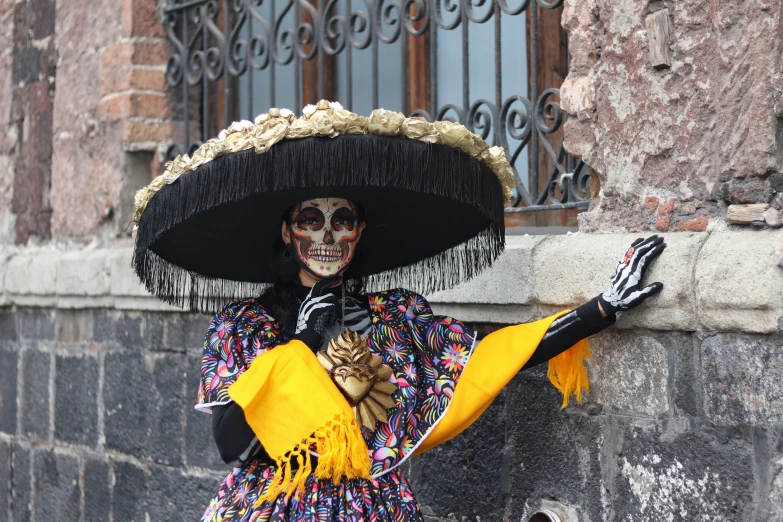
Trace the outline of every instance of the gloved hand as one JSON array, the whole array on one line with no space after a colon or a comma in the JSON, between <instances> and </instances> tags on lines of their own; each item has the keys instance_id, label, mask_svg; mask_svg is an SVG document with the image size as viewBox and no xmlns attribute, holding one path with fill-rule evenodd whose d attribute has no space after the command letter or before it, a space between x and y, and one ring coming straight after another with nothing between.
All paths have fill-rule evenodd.
<instances>
[{"instance_id":1,"label":"gloved hand","mask_svg":"<svg viewBox=\"0 0 783 522\"><path fill-rule=\"evenodd\" d=\"M316 283L302 302L300 306L294 338L300 340L309 346L314 352L320 348L325 329L335 323L338 318L338 310L337 306L339 301L336 295L329 293L323 295L324 291L339 281L337 277L322 280Z\"/></svg>"},{"instance_id":2,"label":"gloved hand","mask_svg":"<svg viewBox=\"0 0 783 522\"><path fill-rule=\"evenodd\" d=\"M601 307L607 315L611 316L617 312L629 310L639 305L646 299L662 290L663 284L659 282L655 282L646 287L640 289L644 273L649 264L653 260L663 251L666 246L663 239L655 235L645 239L640 238L633 242L623 258L617 265L615 274L612 279L610 288L597 297Z\"/></svg>"}]
</instances>

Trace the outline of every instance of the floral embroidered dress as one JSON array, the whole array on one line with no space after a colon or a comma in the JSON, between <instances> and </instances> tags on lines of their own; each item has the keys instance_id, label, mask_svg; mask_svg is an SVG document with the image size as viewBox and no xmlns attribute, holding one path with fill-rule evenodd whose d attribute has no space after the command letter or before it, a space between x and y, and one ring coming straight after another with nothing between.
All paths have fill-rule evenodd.
<instances>
[{"instance_id":1,"label":"floral embroidered dress","mask_svg":"<svg viewBox=\"0 0 783 522\"><path fill-rule=\"evenodd\" d=\"M280 495L275 501L255 506L255 501L269 486L275 470L258 460L252 460L234 469L225 479L204 515L204 521L318 521L339 520L402 521L422 519L417 503L407 482L398 469L425 439L445 413L452 399L455 387L474 347L475 333L468 331L460 321L434 315L424 297L406 290L398 289L368 295L372 327L366 341L372 353L382 357L398 387L393 396L396 406L388 411L388 421L378 424L374 430L362 427L364 440L370 452L372 479L345 479L339 484L309 476L304 492L296 492L289 498ZM207 411L213 406L230 403L228 389L259 355L286 342L280 327L254 298L231 303L218 313L209 328L205 344L197 409Z\"/></svg>"}]
</instances>

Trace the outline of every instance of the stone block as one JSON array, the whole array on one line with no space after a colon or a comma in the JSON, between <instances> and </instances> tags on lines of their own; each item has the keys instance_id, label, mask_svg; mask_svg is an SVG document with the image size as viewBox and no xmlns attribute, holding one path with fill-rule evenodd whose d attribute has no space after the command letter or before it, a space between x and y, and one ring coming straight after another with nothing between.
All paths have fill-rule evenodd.
<instances>
[{"instance_id":1,"label":"stone block","mask_svg":"<svg viewBox=\"0 0 783 522\"><path fill-rule=\"evenodd\" d=\"M463 303L526 304L531 302L533 296L531 281L534 275L532 260L534 247L542 241L543 236L508 236L506 250L490 269L486 270L468 282L461 284L450 290L434 293L426 297L431 303Z\"/></svg>"},{"instance_id":2,"label":"stone block","mask_svg":"<svg viewBox=\"0 0 783 522\"><path fill-rule=\"evenodd\" d=\"M146 345L143 333L143 319L140 313L105 310L96 310L93 315L93 340L108 347L119 347L132 350L141 350Z\"/></svg>"},{"instance_id":3,"label":"stone block","mask_svg":"<svg viewBox=\"0 0 783 522\"><path fill-rule=\"evenodd\" d=\"M0 307L10 306L11 302L7 293L5 285L5 277L0 276ZM12 256L9 252L5 251L0 246L0 274L6 273L7 269L7 262ZM0 214L0 219L7 222L10 218L10 208L9 208ZM0 169L7 170L11 167L6 168L6 162L7 156L0 155ZM2 227L0 227L0 242L5 234ZM2 187L2 182L0 182L0 187ZM2 142L0 142L0 147L2 146ZM10 235L10 228L8 232Z\"/></svg>"},{"instance_id":4,"label":"stone block","mask_svg":"<svg viewBox=\"0 0 783 522\"><path fill-rule=\"evenodd\" d=\"M18 351L14 346L4 347L0 346L0 360L4 361L4 366L5 370L2 379L0 379L0 431L12 435L16 435L17 421L17 384L18 366L19 362L18 357Z\"/></svg>"},{"instance_id":5,"label":"stone block","mask_svg":"<svg viewBox=\"0 0 783 522\"><path fill-rule=\"evenodd\" d=\"M0 341L11 342L18 340L18 333L15 315L10 308L2 308L0 311Z\"/></svg>"},{"instance_id":6,"label":"stone block","mask_svg":"<svg viewBox=\"0 0 783 522\"><path fill-rule=\"evenodd\" d=\"M113 491L111 497L112 503L111 511L114 521L146 521L148 476L144 469L131 462L114 460L111 464Z\"/></svg>"},{"instance_id":7,"label":"stone block","mask_svg":"<svg viewBox=\"0 0 783 522\"><path fill-rule=\"evenodd\" d=\"M108 251L104 250L88 251L68 251L60 257L57 267L57 284L56 289L58 296L101 296L109 293L110 286L109 269L107 258Z\"/></svg>"},{"instance_id":8,"label":"stone block","mask_svg":"<svg viewBox=\"0 0 783 522\"><path fill-rule=\"evenodd\" d=\"M763 333L773 333L777 331L779 318L783 313L783 271L778 265L776 250L783 242L783 231L744 231L712 233L701 250L695 272L696 293L700 320L705 329L724 331L741 331Z\"/></svg>"},{"instance_id":9,"label":"stone block","mask_svg":"<svg viewBox=\"0 0 783 522\"><path fill-rule=\"evenodd\" d=\"M76 356L56 355L55 388L55 420L54 435L57 440L93 447L98 444L98 398L100 363L98 358L90 355Z\"/></svg>"},{"instance_id":10,"label":"stone block","mask_svg":"<svg viewBox=\"0 0 783 522\"><path fill-rule=\"evenodd\" d=\"M21 415L21 430L23 434L34 439L48 442L51 430L50 421L50 392L49 388L51 369L52 354L34 349L28 349L21 352L22 364L22 383L23 389L21 402L23 415Z\"/></svg>"},{"instance_id":11,"label":"stone block","mask_svg":"<svg viewBox=\"0 0 783 522\"><path fill-rule=\"evenodd\" d=\"M780 335L768 336L745 334L717 334L706 337L701 344L701 354L705 407L709 419L718 424L731 425L772 425L783 421L783 371L783 339Z\"/></svg>"},{"instance_id":12,"label":"stone block","mask_svg":"<svg viewBox=\"0 0 783 522\"><path fill-rule=\"evenodd\" d=\"M189 313L185 314L155 314L165 324L165 334L162 346L173 351L180 351L194 354L200 358L203 351L206 333L211 318L209 316L195 313Z\"/></svg>"},{"instance_id":13,"label":"stone block","mask_svg":"<svg viewBox=\"0 0 783 522\"><path fill-rule=\"evenodd\" d=\"M76 457L57 453L53 450L44 450L34 452L35 502L35 520L81 520L81 495L79 462Z\"/></svg>"},{"instance_id":14,"label":"stone block","mask_svg":"<svg viewBox=\"0 0 783 522\"><path fill-rule=\"evenodd\" d=\"M775 476L768 498L768 504L770 507L769 520L783 520L783 471L779 470Z\"/></svg>"},{"instance_id":15,"label":"stone block","mask_svg":"<svg viewBox=\"0 0 783 522\"><path fill-rule=\"evenodd\" d=\"M702 381L700 353L700 341L697 334L686 334L671 332L657 336L668 348L670 356L670 375L671 397L676 415L697 418L704 418L704 408L701 385Z\"/></svg>"},{"instance_id":16,"label":"stone block","mask_svg":"<svg viewBox=\"0 0 783 522\"><path fill-rule=\"evenodd\" d=\"M563 83L560 88L561 100L561 107L569 114L576 117L581 121L591 118L595 107L593 87L590 78L586 76L573 77L569 76Z\"/></svg>"},{"instance_id":17,"label":"stone block","mask_svg":"<svg viewBox=\"0 0 783 522\"><path fill-rule=\"evenodd\" d=\"M105 362L103 397L105 406L104 429L107 448L114 449L141 458L148 458L163 464L178 465L182 462L182 452L184 432L184 356L175 354L159 355L123 352L106 354Z\"/></svg>"},{"instance_id":18,"label":"stone block","mask_svg":"<svg viewBox=\"0 0 783 522\"><path fill-rule=\"evenodd\" d=\"M84 522L103 522L109 519L109 515L111 511L111 494L109 470L109 466L106 461L94 459L87 459L84 463Z\"/></svg>"},{"instance_id":19,"label":"stone block","mask_svg":"<svg viewBox=\"0 0 783 522\"><path fill-rule=\"evenodd\" d=\"M11 457L11 448L9 443L0 439L0 513L9 513L10 509L11 485L12 478Z\"/></svg>"},{"instance_id":20,"label":"stone block","mask_svg":"<svg viewBox=\"0 0 783 522\"><path fill-rule=\"evenodd\" d=\"M608 286L617 264L631 244L637 237L646 237L651 234L576 234L569 236L551 236L536 247L533 264L536 268L535 295L541 304L564 306L578 305L603 292ZM697 324L693 301L692 272L702 242L706 239L703 234L660 234L666 239L667 248L650 266L645 277L645 285L657 281L663 282L665 286L660 294L650 299L637 309L620 315L617 324L618 328L646 328L666 330L695 330Z\"/></svg>"},{"instance_id":21,"label":"stone block","mask_svg":"<svg viewBox=\"0 0 783 522\"><path fill-rule=\"evenodd\" d=\"M573 405L565 410L560 409L562 397L547 380L536 379L515 381L507 387L507 464L509 471L509 491L505 516L510 520L527 520L530 514L527 507L537 505L541 498L580 508L581 520L601 520L604 511L601 501L603 489L601 465L603 439L599 417L585 414L583 407ZM486 476L475 476L466 472L466 489L475 481L487 480Z\"/></svg>"},{"instance_id":22,"label":"stone block","mask_svg":"<svg viewBox=\"0 0 783 522\"><path fill-rule=\"evenodd\" d=\"M187 376L184 400L186 416L185 445L186 461L187 466L194 467L228 471L231 466L223 462L219 454L212 435L211 423L212 419L211 415L195 410L198 389L200 382L201 356L191 352L187 359L186 372Z\"/></svg>"},{"instance_id":23,"label":"stone block","mask_svg":"<svg viewBox=\"0 0 783 522\"><path fill-rule=\"evenodd\" d=\"M56 315L56 341L58 345L69 345L78 344L83 345L93 340L93 314L91 310L73 310L59 309Z\"/></svg>"},{"instance_id":24,"label":"stone block","mask_svg":"<svg viewBox=\"0 0 783 522\"><path fill-rule=\"evenodd\" d=\"M515 305L469 304L437 303L432 305L433 313L440 315L456 318L468 324L469 327L477 323L489 323L507 325L533 321L541 316L540 307L529 305Z\"/></svg>"},{"instance_id":25,"label":"stone block","mask_svg":"<svg viewBox=\"0 0 783 522\"><path fill-rule=\"evenodd\" d=\"M132 248L119 248L112 251L109 255L109 259L111 278L111 295L116 296L150 297L150 294L146 290L132 270L131 263L133 252Z\"/></svg>"},{"instance_id":26,"label":"stone block","mask_svg":"<svg viewBox=\"0 0 783 522\"><path fill-rule=\"evenodd\" d=\"M506 452L506 395L504 391L473 426L447 443L439 446L412 460L410 478L412 487L420 504L427 507L436 515L445 516L452 513L467 520L503 520L509 470Z\"/></svg>"},{"instance_id":27,"label":"stone block","mask_svg":"<svg viewBox=\"0 0 783 522\"><path fill-rule=\"evenodd\" d=\"M654 427L645 429L629 425L624 431L620 453L617 459L618 476L615 481L614 496L608 500L618 520L750 520L753 509L753 492L754 484L752 447L745 441L732 440L727 443L718 443L714 439L698 433L666 434Z\"/></svg>"},{"instance_id":28,"label":"stone block","mask_svg":"<svg viewBox=\"0 0 783 522\"><path fill-rule=\"evenodd\" d=\"M215 494L220 483L218 478L207 476L195 476L187 474L180 469L175 469L159 466L151 466L151 472L149 482L148 510L152 520L176 520L191 521L200 520L209 503Z\"/></svg>"},{"instance_id":29,"label":"stone block","mask_svg":"<svg viewBox=\"0 0 783 522\"><path fill-rule=\"evenodd\" d=\"M47 310L36 308L17 308L15 313L17 321L17 329L21 339L35 341L53 341L55 338L55 312L51 310ZM0 326L1 331L3 326Z\"/></svg>"},{"instance_id":30,"label":"stone block","mask_svg":"<svg viewBox=\"0 0 783 522\"><path fill-rule=\"evenodd\" d=\"M33 487L32 474L32 462L31 451L23 447L17 443L11 443L11 468L12 472L11 483L11 519L15 522L29 522L33 520L32 513L32 491Z\"/></svg>"},{"instance_id":31,"label":"stone block","mask_svg":"<svg viewBox=\"0 0 783 522\"><path fill-rule=\"evenodd\" d=\"M668 411L670 406L669 401L668 384L670 373L667 348L653 335L620 332L609 330L591 338L590 343L593 358L587 361L590 381L590 400L602 404L604 408L624 414L648 416L653 417L662 415Z\"/></svg>"},{"instance_id":32,"label":"stone block","mask_svg":"<svg viewBox=\"0 0 783 522\"><path fill-rule=\"evenodd\" d=\"M165 330L168 314L146 312L143 315L143 340L145 346L154 351L170 351L184 353L182 349L177 347L169 348L165 342Z\"/></svg>"},{"instance_id":33,"label":"stone block","mask_svg":"<svg viewBox=\"0 0 783 522\"><path fill-rule=\"evenodd\" d=\"M4 277L6 292L26 296L34 295L39 296L54 296L56 286L57 266L61 253L53 249L30 249L22 253L12 256L7 262Z\"/></svg>"}]
</instances>

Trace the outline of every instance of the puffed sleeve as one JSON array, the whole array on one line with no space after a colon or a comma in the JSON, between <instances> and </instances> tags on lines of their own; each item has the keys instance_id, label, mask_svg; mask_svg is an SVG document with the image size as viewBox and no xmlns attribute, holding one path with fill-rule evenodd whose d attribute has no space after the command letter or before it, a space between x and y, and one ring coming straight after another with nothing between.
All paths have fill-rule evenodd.
<instances>
[{"instance_id":1,"label":"puffed sleeve","mask_svg":"<svg viewBox=\"0 0 783 522\"><path fill-rule=\"evenodd\" d=\"M201 371L201 378L196 407L200 411L211 412L212 406L228 404L231 400L227 390L249 366L256 356L269 350L283 341L280 335L281 328L255 299L246 299L230 303L218 312L210 323L205 339Z\"/></svg>"}]
</instances>

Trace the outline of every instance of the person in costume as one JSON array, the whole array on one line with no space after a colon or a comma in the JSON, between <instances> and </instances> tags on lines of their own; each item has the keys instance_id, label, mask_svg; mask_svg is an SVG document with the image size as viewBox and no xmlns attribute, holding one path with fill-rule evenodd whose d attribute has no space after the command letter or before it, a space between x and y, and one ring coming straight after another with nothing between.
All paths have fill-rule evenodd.
<instances>
[{"instance_id":1,"label":"person in costume","mask_svg":"<svg viewBox=\"0 0 783 522\"><path fill-rule=\"evenodd\" d=\"M331 520L421 521L423 517L399 465L456 435L472 424L517 372L549 361L549 378L564 395L563 406L589 388L583 361L589 354L586 338L613 324L617 312L633 308L662 289L661 283L642 286L644 271L666 246L657 236L635 241L618 264L608 290L577 309L481 336L456 319L435 315L423 295L406 289L439 290L466 280L491 264L503 250L503 205L508 202L513 176L501 148L491 147L457 123L427 121L377 109L368 119L325 101L296 118L289 111L273 110L251 122L238 122L194 152L168 163L166 173L137 194L134 269L150 291L167 302L203 310L218 310L206 334L197 409L212 413L213 435L223 460L236 463L205 512L204 521ZM240 298L221 306L228 295Z\"/></svg>"}]
</instances>

